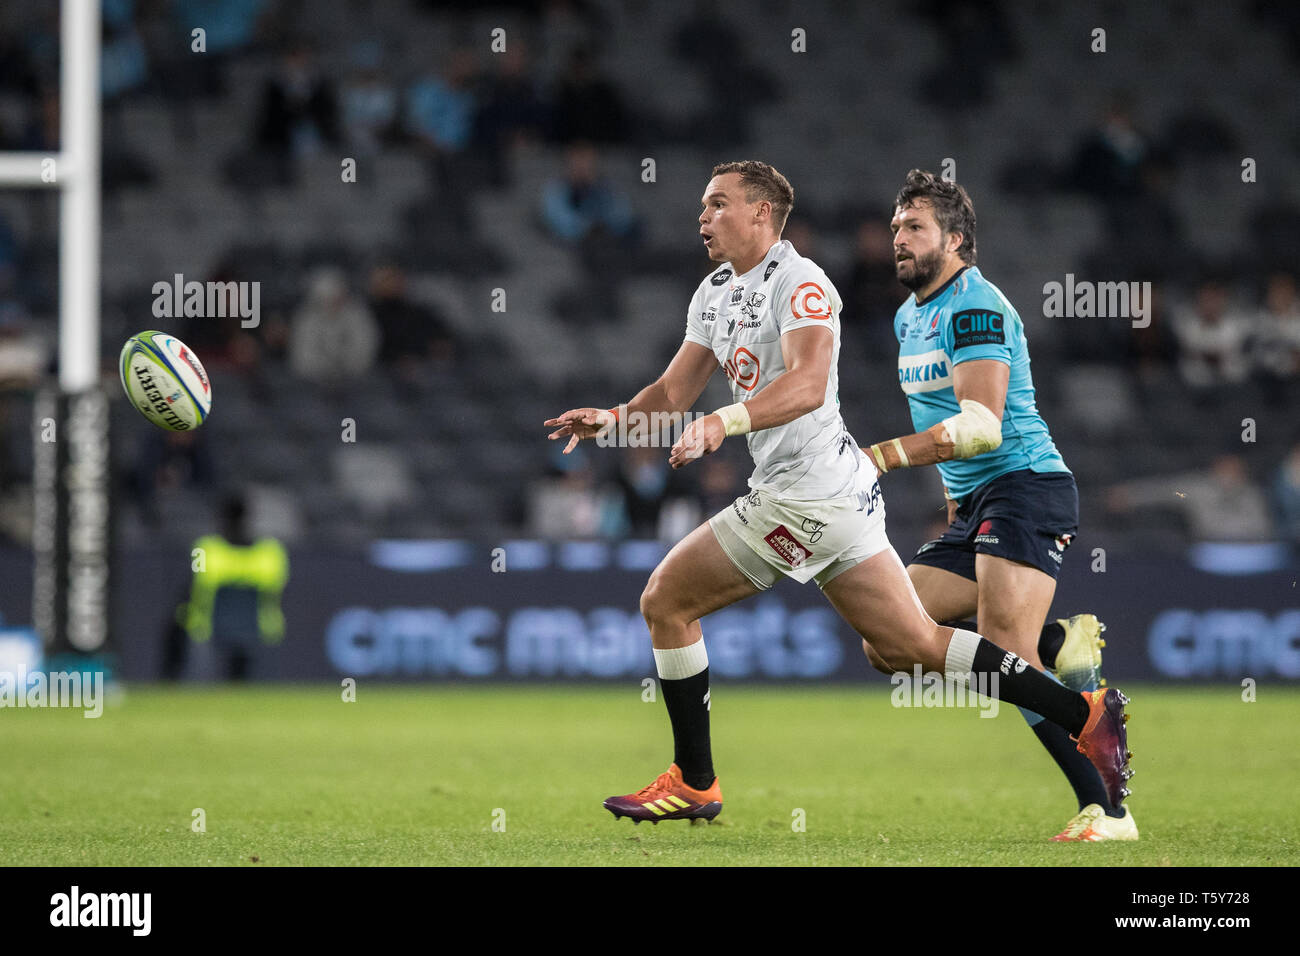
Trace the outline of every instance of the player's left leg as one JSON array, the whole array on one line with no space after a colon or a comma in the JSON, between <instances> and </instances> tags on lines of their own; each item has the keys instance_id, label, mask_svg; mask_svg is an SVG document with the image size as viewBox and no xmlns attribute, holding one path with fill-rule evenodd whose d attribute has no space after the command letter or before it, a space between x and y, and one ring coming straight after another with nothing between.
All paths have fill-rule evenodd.
<instances>
[{"instance_id":1,"label":"player's left leg","mask_svg":"<svg viewBox=\"0 0 1300 956\"><path fill-rule=\"evenodd\" d=\"M1042 714L1076 739L1078 748L1102 774L1114 804L1124 799L1128 757L1123 708L1128 699L1115 689L1077 695L1018 656L975 632L939 625L926 613L907 574L891 546L878 553L832 571L817 582L836 610L894 671L909 672L918 663L923 669L957 677L972 675L1001 700Z\"/></svg>"},{"instance_id":2,"label":"player's left leg","mask_svg":"<svg viewBox=\"0 0 1300 956\"><path fill-rule=\"evenodd\" d=\"M760 591L759 587L735 565L719 543L712 527L706 523L691 532L671 550L651 575L641 598L641 610L650 632L658 675L674 738L674 763L649 786L630 794L608 798L603 805L617 817L626 815L634 820L712 818L721 810L721 792L713 768L710 735L710 707L708 661L699 618Z\"/></svg>"},{"instance_id":3,"label":"player's left leg","mask_svg":"<svg viewBox=\"0 0 1300 956\"><path fill-rule=\"evenodd\" d=\"M1051 575L1031 565L985 553L975 555L978 592L978 631L990 641L1016 653L1038 669L1044 669L1038 651L1042 623L1048 614L1055 593L1056 581ZM1117 820L1126 818L1128 812L1112 805L1100 775L1091 762L1077 750L1076 745L1065 730L1035 712L1021 708L1021 714L1068 780L1076 796L1080 813L1095 804L1104 816ZM1094 829L1098 832L1111 825L1102 820Z\"/></svg>"}]
</instances>

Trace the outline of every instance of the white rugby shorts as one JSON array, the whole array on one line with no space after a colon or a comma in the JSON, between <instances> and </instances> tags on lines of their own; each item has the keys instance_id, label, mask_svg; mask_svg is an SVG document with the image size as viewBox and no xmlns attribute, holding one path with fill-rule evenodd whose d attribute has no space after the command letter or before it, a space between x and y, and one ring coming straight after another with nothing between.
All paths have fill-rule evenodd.
<instances>
[{"instance_id":1,"label":"white rugby shorts","mask_svg":"<svg viewBox=\"0 0 1300 956\"><path fill-rule=\"evenodd\" d=\"M708 521L718 542L737 568L760 589L769 589L784 575L804 584L813 579L822 588L841 573L890 547L885 528L885 510L877 479L871 490L846 497L809 501L782 499L761 488L741 496Z\"/></svg>"}]
</instances>

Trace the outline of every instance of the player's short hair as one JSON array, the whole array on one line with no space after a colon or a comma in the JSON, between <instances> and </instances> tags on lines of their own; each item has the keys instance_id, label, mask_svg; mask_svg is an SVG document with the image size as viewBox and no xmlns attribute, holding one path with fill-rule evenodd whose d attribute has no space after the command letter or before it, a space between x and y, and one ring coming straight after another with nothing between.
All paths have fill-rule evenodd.
<instances>
[{"instance_id":1,"label":"player's short hair","mask_svg":"<svg viewBox=\"0 0 1300 956\"><path fill-rule=\"evenodd\" d=\"M794 203L794 191L786 177L769 164L753 160L722 163L715 166L712 171L712 177L735 173L740 175L747 202L767 201L771 204L772 216L778 236L782 232Z\"/></svg>"},{"instance_id":2,"label":"player's short hair","mask_svg":"<svg viewBox=\"0 0 1300 956\"><path fill-rule=\"evenodd\" d=\"M943 234L961 233L964 239L956 251L958 256L969 266L976 262L976 218L971 199L963 187L954 182L946 181L927 171L913 169L909 173L895 200L895 208L914 206L920 201L928 201Z\"/></svg>"}]
</instances>

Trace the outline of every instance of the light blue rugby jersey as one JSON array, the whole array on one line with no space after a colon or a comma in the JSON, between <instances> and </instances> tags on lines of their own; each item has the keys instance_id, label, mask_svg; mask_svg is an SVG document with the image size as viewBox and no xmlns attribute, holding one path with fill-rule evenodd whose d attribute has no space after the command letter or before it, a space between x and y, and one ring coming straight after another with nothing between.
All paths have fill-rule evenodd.
<instances>
[{"instance_id":1,"label":"light blue rugby jersey","mask_svg":"<svg viewBox=\"0 0 1300 956\"><path fill-rule=\"evenodd\" d=\"M895 313L894 330L900 344L898 367L900 386L907 396L914 426L919 433L961 411L953 389L953 367L974 359L995 359L1011 366L1002 424L1003 443L995 450L971 458L938 463L949 497L959 499L1001 474L1024 469L1040 472L1069 472L1037 410L1023 321L1003 294L974 267L967 267L920 304L910 295Z\"/></svg>"}]
</instances>

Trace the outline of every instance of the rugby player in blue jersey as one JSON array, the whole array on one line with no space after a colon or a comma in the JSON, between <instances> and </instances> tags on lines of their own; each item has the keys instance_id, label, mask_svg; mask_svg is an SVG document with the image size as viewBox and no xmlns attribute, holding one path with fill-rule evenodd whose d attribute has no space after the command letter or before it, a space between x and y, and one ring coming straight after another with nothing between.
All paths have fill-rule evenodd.
<instances>
[{"instance_id":1,"label":"rugby player in blue jersey","mask_svg":"<svg viewBox=\"0 0 1300 956\"><path fill-rule=\"evenodd\" d=\"M949 528L937 539L922 545L907 570L927 613L938 622L978 621L970 628L1077 690L1088 691L1100 685L1101 623L1089 613L1045 625L1063 555L1077 531L1078 497L1075 482L1037 409L1024 327L1013 305L976 268L975 212L964 188L914 169L896 197L892 221L897 277L912 293L894 315L894 329L899 342L899 383L909 402L915 433L875 444L868 449L881 472L937 464L946 488ZM1080 810L1054 841L1134 840L1139 836L1135 822L1064 728L1022 707L1022 714L1074 788ZM874 666L889 673L886 661L864 640L864 647Z\"/></svg>"}]
</instances>

